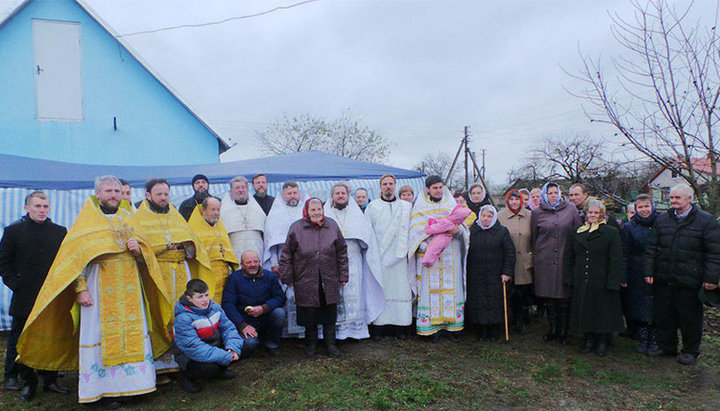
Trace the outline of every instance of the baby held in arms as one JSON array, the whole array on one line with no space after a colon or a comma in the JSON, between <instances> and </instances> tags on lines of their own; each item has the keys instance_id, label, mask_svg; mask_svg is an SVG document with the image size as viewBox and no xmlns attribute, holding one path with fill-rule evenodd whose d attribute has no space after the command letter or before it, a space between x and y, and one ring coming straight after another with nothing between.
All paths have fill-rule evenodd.
<instances>
[{"instance_id":1,"label":"baby held in arms","mask_svg":"<svg viewBox=\"0 0 720 411\"><path fill-rule=\"evenodd\" d=\"M425 251L422 261L422 265L426 267L432 266L438 259L443 250L448 246L453 236L445 235L451 230L463 223L472 211L468 208L462 205L457 205L447 217L438 220L431 218L428 221L428 226L424 228L425 233L431 235L432 237Z\"/></svg>"}]
</instances>

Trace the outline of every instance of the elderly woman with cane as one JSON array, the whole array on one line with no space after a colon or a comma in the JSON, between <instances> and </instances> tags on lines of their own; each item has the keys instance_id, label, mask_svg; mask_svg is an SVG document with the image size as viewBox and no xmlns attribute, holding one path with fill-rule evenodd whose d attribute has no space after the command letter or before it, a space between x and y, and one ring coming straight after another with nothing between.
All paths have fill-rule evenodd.
<instances>
[{"instance_id":1,"label":"elderly woman with cane","mask_svg":"<svg viewBox=\"0 0 720 411\"><path fill-rule=\"evenodd\" d=\"M479 217L470 230L470 243L467 260L467 298L465 312L468 323L477 326L478 338L486 340L495 341L499 340L501 325L506 318L507 301L505 295L505 288L512 279L515 265L515 249L508 229L498 222L498 212L493 206L488 204L480 208Z\"/></svg>"},{"instance_id":2,"label":"elderly woman with cane","mask_svg":"<svg viewBox=\"0 0 720 411\"><path fill-rule=\"evenodd\" d=\"M305 327L306 355L310 357L315 356L318 336L318 325L323 324L323 335L328 353L334 357L340 357L341 353L335 345L337 306L341 299L341 287L347 284L349 277L347 247L345 240L336 222L329 218L325 219L322 201L316 197L306 200L302 218L291 225L279 260L279 276L283 283L294 287L297 309L297 318L298 324Z\"/></svg>"}]
</instances>

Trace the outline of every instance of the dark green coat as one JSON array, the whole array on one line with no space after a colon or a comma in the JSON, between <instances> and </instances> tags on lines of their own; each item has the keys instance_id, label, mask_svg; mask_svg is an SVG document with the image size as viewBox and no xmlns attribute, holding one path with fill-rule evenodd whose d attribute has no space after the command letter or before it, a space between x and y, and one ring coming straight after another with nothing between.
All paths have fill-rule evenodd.
<instances>
[{"instance_id":1,"label":"dark green coat","mask_svg":"<svg viewBox=\"0 0 720 411\"><path fill-rule=\"evenodd\" d=\"M570 322L571 329L585 333L612 333L624 330L620 292L625 267L623 261L621 239L618 230L603 223L596 231L579 233L573 231L568 240L564 256L565 270L565 284L572 287Z\"/></svg>"}]
</instances>

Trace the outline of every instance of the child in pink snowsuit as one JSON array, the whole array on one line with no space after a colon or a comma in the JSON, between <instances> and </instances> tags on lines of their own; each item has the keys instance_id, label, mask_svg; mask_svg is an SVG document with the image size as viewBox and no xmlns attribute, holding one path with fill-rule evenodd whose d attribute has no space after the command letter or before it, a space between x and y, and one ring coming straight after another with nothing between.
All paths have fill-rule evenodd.
<instances>
[{"instance_id":1,"label":"child in pink snowsuit","mask_svg":"<svg viewBox=\"0 0 720 411\"><path fill-rule=\"evenodd\" d=\"M426 234L433 235L425 251L422 261L422 265L426 267L432 266L438 259L443 250L448 246L452 238L443 234L446 232L463 223L472 211L468 208L458 204L447 217L439 220L432 218L428 219L428 225L424 229Z\"/></svg>"}]
</instances>

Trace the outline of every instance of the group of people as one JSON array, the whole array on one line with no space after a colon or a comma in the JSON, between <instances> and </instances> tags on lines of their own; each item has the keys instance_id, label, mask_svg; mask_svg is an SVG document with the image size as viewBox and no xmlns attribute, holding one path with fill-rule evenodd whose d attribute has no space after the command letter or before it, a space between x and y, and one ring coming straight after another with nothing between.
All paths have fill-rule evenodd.
<instances>
[{"instance_id":1,"label":"group of people","mask_svg":"<svg viewBox=\"0 0 720 411\"><path fill-rule=\"evenodd\" d=\"M191 180L195 193L176 209L169 200L170 183L155 177L145 183L145 199L133 205L129 183L110 175L96 178L94 195L88 199L69 231L49 220L50 203L46 194L37 190L26 197L24 218L6 227L0 246L0 276L13 293L10 311L13 318L5 365L5 389L20 390L20 399L33 399L41 374L46 392L68 393L58 382L58 371L79 370L78 393L80 403L102 402L108 408L118 408L121 398L150 392L169 380L167 374L178 371L177 380L188 393L202 391L197 379L236 377L227 366L256 352L262 344L268 356L276 356L282 337L304 337L306 356L315 357L321 337L329 356L341 357L336 340L391 337L406 338L411 331L436 343L442 335L457 342L457 332L471 326L482 340L498 340L510 321L515 332L522 332L535 305L546 313L550 328L543 340L569 344L569 329L585 334L583 351L606 355L611 334L630 328L639 334L639 350L653 356L676 355L678 327L684 336L680 363L694 364L702 337L703 292L714 292L720 279L720 227L713 217L692 204L693 192L684 184L671 189L671 210L660 215L649 196L640 195L634 203L635 216L622 226L581 184L572 185L566 199L556 182L531 190L510 190L500 211L492 205L483 185L474 185L465 193L450 193L439 176L429 176L417 197L409 185L397 189L395 176L385 174L379 179L380 198L369 200L367 190L334 183L325 202L317 197L307 198L296 182L286 181L278 198L267 195L267 176L260 174L250 179L233 177L223 198L211 196L209 178L198 174Z\"/></svg>"}]
</instances>

